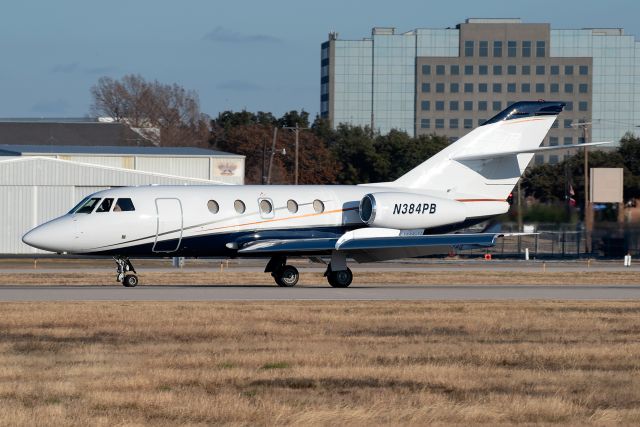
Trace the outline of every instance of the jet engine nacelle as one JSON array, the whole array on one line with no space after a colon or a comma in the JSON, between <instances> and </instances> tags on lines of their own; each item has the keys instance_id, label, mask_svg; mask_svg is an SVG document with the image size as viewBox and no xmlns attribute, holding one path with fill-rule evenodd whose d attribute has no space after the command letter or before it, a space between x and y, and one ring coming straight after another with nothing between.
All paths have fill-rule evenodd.
<instances>
[{"instance_id":1,"label":"jet engine nacelle","mask_svg":"<svg viewBox=\"0 0 640 427\"><path fill-rule=\"evenodd\" d=\"M440 198L419 194L392 192L366 194L360 202L359 213L361 220L371 227L375 227L399 229L406 229L429 228L461 222L466 219L466 208L463 203L453 200Z\"/></svg>"}]
</instances>

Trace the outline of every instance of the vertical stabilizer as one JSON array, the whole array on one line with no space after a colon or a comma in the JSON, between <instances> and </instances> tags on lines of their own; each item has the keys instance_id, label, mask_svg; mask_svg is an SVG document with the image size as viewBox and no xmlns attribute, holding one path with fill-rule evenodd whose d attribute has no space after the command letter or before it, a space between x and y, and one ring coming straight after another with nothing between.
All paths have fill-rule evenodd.
<instances>
[{"instance_id":1,"label":"vertical stabilizer","mask_svg":"<svg viewBox=\"0 0 640 427\"><path fill-rule=\"evenodd\" d=\"M495 200L505 200L511 192L534 155L530 152L540 147L546 135L565 104L561 102L532 101L515 103L500 113L390 184L399 187L445 192L453 198L471 198Z\"/></svg>"}]
</instances>

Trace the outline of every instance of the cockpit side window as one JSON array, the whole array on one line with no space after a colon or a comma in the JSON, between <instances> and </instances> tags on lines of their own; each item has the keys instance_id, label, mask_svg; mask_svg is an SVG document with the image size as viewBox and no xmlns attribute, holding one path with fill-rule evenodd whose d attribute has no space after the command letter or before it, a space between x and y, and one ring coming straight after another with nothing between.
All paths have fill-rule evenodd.
<instances>
[{"instance_id":1,"label":"cockpit side window","mask_svg":"<svg viewBox=\"0 0 640 427\"><path fill-rule=\"evenodd\" d=\"M113 210L114 212L129 211L135 211L135 208L133 203L131 199L129 198L119 198L116 202L115 206Z\"/></svg>"},{"instance_id":2,"label":"cockpit side window","mask_svg":"<svg viewBox=\"0 0 640 427\"><path fill-rule=\"evenodd\" d=\"M100 200L100 198L91 198L85 202L80 208L75 211L76 214L90 214L94 209Z\"/></svg>"},{"instance_id":3,"label":"cockpit side window","mask_svg":"<svg viewBox=\"0 0 640 427\"><path fill-rule=\"evenodd\" d=\"M96 210L96 212L108 212L110 211L113 204L113 198L105 198L100 204Z\"/></svg>"}]
</instances>

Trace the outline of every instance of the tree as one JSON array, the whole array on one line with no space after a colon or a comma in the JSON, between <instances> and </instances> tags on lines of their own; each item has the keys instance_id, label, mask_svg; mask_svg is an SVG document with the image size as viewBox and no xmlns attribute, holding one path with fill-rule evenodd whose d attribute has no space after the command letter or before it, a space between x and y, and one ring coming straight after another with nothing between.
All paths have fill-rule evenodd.
<instances>
[{"instance_id":1,"label":"tree","mask_svg":"<svg viewBox=\"0 0 640 427\"><path fill-rule=\"evenodd\" d=\"M140 129L147 137L164 146L205 145L208 137L208 121L206 115L201 113L197 94L176 84L163 84L157 81L149 82L138 75L125 75L122 79L116 80L109 77L101 77L91 89L92 100L91 111L93 115L110 117L116 121L125 123L133 128ZM160 132L159 138L152 132L144 132L144 129L157 128Z\"/></svg>"},{"instance_id":2,"label":"tree","mask_svg":"<svg viewBox=\"0 0 640 427\"><path fill-rule=\"evenodd\" d=\"M375 182L388 168L388 160L376 151L369 127L359 127L346 124L339 124L335 132L334 139L331 143L331 148L335 157L340 163L342 167L338 174L337 179L340 184L353 184Z\"/></svg>"},{"instance_id":3,"label":"tree","mask_svg":"<svg viewBox=\"0 0 640 427\"><path fill-rule=\"evenodd\" d=\"M292 183L294 179L294 152L295 140L293 132L281 128L281 125L293 125L297 122L300 127L308 127L308 114L303 111L300 113L293 111L287 113L280 118L276 118L270 113L259 112L255 114L246 111L238 112L225 111L212 121L210 143L216 148L245 155L246 163L245 182L253 184L260 183L268 168L274 127L278 127L276 146L277 154L273 156L273 163L271 183ZM310 131L304 130L299 133L299 184L326 184L335 182L338 168L338 164L328 147L328 143ZM287 154L283 156L279 153L284 148Z\"/></svg>"}]
</instances>

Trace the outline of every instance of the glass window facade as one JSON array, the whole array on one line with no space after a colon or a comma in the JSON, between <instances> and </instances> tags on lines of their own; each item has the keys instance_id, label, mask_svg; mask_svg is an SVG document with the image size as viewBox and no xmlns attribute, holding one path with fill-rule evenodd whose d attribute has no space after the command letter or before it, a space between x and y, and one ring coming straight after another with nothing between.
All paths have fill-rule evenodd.
<instances>
[{"instance_id":1,"label":"glass window facade","mask_svg":"<svg viewBox=\"0 0 640 427\"><path fill-rule=\"evenodd\" d=\"M507 99L512 101L530 98L550 98L572 102L565 111L573 121L588 120L594 123L589 136L593 140L617 140L627 131L638 132L634 125L640 124L640 44L634 37L616 29L551 30L545 34L532 31L521 32L516 24L504 32L482 29L482 23L473 23L481 30L465 33L465 24L447 29L418 29L402 33L391 31L373 32L370 38L355 40L331 39L321 45L321 117L329 117L333 126L343 123L370 127L383 134L392 129L401 129L413 134L423 127L420 115L424 100L429 100L431 112L435 111L435 93L444 104L444 125L450 125L450 101L459 101L459 121L470 119L475 124L482 96L490 103L487 109L492 109L494 101L500 101L504 108ZM579 132L562 126L549 136L562 140L566 131ZM460 130L447 136L458 137L464 134L461 125ZM442 91L435 91L439 83L445 83ZM473 102L473 109L466 110L467 102ZM431 128L434 128L435 117L431 117Z\"/></svg>"}]
</instances>

